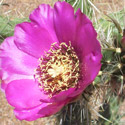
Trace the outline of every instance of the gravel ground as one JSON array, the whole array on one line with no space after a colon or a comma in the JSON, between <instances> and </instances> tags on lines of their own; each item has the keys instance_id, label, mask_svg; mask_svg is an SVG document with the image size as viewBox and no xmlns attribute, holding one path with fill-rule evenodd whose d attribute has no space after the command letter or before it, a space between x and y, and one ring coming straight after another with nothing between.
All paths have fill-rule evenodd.
<instances>
[{"instance_id":1,"label":"gravel ground","mask_svg":"<svg viewBox=\"0 0 125 125\"><path fill-rule=\"evenodd\" d=\"M3 4L0 8L0 11L1 15L8 16L11 18L17 17L16 18L20 17L18 18L28 17L30 13L35 8L39 5L43 3L46 3L51 5L52 7L57 0L1 0ZM93 0L94 3L96 7L100 9L102 12L106 13L110 13L121 9L124 8L125 3L124 0Z\"/></svg>"},{"instance_id":2,"label":"gravel ground","mask_svg":"<svg viewBox=\"0 0 125 125\"><path fill-rule=\"evenodd\" d=\"M0 9L0 13L5 16L9 16L11 18L15 18L13 17L20 18L28 17L30 13L31 13L33 9L39 7L37 6L43 3L46 3L51 5L52 7L56 0L3 0L3 4Z\"/></svg>"}]
</instances>

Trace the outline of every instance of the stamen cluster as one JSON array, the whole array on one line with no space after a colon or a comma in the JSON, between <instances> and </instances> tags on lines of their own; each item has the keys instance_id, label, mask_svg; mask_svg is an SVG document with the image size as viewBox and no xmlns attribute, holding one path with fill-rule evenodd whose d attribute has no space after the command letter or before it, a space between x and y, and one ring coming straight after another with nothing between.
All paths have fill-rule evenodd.
<instances>
[{"instance_id":1,"label":"stamen cluster","mask_svg":"<svg viewBox=\"0 0 125 125\"><path fill-rule=\"evenodd\" d=\"M65 44L67 43L62 43L58 46L55 42L53 45L52 43L50 50L47 52L46 52L44 56L39 59L40 61L40 63L37 68L36 71L35 77L37 78L39 83L40 83L41 88L43 88L45 92L50 94L52 95L60 92L61 91L67 90L67 89L76 87L76 86L78 82L80 72L79 65L79 60L73 48L69 42L69 46Z\"/></svg>"}]
</instances>

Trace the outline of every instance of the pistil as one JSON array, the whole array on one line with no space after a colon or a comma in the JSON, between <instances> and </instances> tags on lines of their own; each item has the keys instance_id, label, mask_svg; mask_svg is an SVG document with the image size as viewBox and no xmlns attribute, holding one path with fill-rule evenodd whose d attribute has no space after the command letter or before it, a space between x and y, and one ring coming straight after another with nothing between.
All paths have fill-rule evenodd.
<instances>
[{"instance_id":1,"label":"pistil","mask_svg":"<svg viewBox=\"0 0 125 125\"><path fill-rule=\"evenodd\" d=\"M74 49L71 45L71 43L69 43L69 47L66 43L61 43L58 47L57 43L53 43L55 44L52 44L50 50L47 52L46 52L44 56L39 59L40 62L36 70L35 78L38 79L39 84L40 82L41 89L42 87L44 91L49 94L52 95L56 94L62 91L64 91L70 88L73 88L77 86L80 73L79 62L79 60L76 53L75 53Z\"/></svg>"}]
</instances>

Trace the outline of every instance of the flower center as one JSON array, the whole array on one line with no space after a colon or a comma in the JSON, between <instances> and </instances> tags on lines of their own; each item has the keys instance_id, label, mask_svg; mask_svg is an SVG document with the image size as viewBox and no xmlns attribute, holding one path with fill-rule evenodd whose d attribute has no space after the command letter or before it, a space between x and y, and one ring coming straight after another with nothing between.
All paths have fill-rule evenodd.
<instances>
[{"instance_id":1,"label":"flower center","mask_svg":"<svg viewBox=\"0 0 125 125\"><path fill-rule=\"evenodd\" d=\"M51 94L51 95L59 93L60 91L64 91L70 88L75 88L78 82L80 72L79 65L79 60L73 48L69 42L69 46L64 43L62 43L58 46L55 42L53 45L52 43L50 50L47 52L46 52L44 56L40 58L40 63L37 68L36 71L35 78L37 78L39 83L40 83L41 88L43 88L45 92Z\"/></svg>"}]
</instances>

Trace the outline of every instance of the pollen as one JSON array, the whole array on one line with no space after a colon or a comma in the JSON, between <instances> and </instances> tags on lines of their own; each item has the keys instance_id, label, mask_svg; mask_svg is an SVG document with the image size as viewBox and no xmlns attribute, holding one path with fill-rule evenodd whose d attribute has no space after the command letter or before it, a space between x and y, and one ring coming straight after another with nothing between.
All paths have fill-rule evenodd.
<instances>
[{"instance_id":1,"label":"pollen","mask_svg":"<svg viewBox=\"0 0 125 125\"><path fill-rule=\"evenodd\" d=\"M66 43L62 43L59 45L56 44L58 43L53 43L51 46L49 51L44 53L46 54L39 59L40 62L36 70L35 77L38 81L40 84L40 86L44 91L45 92L51 95L57 94L58 93L62 91L68 90L69 88L73 88L77 86L80 72L79 64L79 60L76 53L75 52L73 46L72 48L70 41L68 46Z\"/></svg>"}]
</instances>

